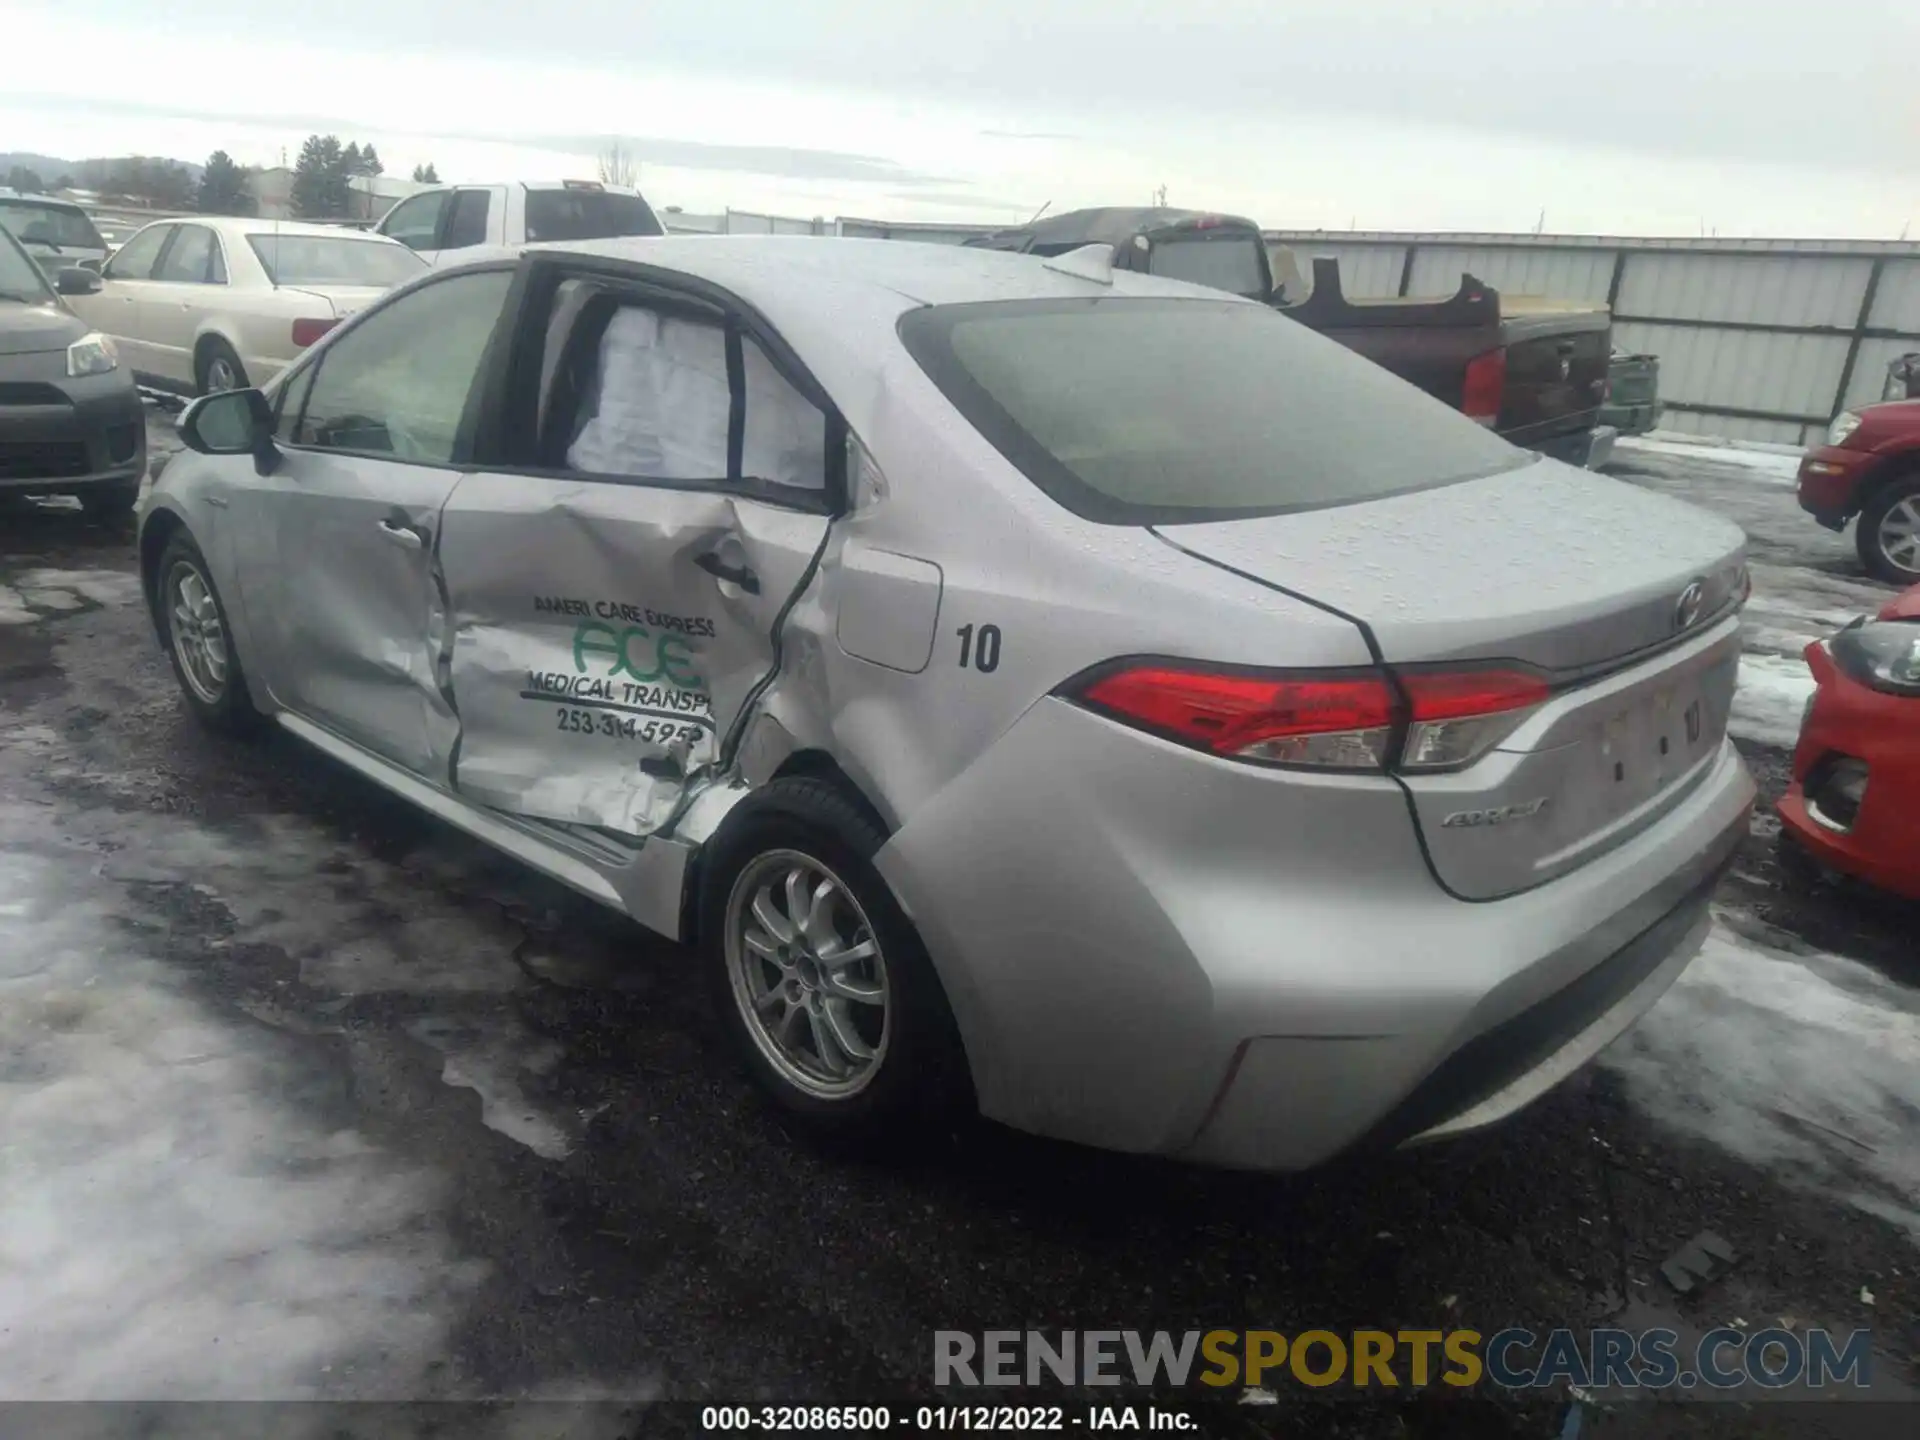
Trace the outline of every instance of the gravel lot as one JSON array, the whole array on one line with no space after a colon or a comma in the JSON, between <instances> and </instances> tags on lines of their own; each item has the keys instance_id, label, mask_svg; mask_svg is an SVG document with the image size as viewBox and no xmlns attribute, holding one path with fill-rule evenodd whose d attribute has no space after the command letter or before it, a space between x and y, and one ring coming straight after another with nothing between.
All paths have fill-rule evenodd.
<instances>
[{"instance_id":1,"label":"gravel lot","mask_svg":"<svg viewBox=\"0 0 1920 1440\"><path fill-rule=\"evenodd\" d=\"M1708 949L1649 1018L1601 1061L1508 1126L1443 1148L1286 1179L1226 1175L1082 1152L978 1126L888 1167L854 1166L800 1149L738 1079L683 952L651 940L286 742L219 744L189 722L139 603L130 536L54 504L0 511L0 1398L457 1398L509 1395L852 1403L927 1396L936 1328L1408 1328L1667 1324L1687 1335L1732 1322L1874 1328L1876 1393L1910 1398L1920 1293L1920 958L1914 910L1781 867L1763 820L1726 885ZM1849 545L1801 516L1777 468L1667 447L1622 447L1620 474L1729 514L1752 535L1757 585L1735 733L1769 799L1779 794L1806 681L1799 648L1887 593L1860 576ZM1562 1435L1569 1397L1399 1400L1365 1398L1212 1411L1213 1434ZM1672 1401L1587 1408L1580 1433L1797 1434L1806 1407ZM1658 1279L1658 1262L1703 1227L1727 1236L1740 1256L1730 1275L1687 1300Z\"/></svg>"}]
</instances>

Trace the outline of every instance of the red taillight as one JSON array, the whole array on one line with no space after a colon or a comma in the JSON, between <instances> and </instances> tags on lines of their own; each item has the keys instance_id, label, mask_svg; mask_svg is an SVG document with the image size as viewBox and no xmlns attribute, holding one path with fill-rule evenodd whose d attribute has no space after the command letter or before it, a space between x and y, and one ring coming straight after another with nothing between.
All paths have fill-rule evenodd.
<instances>
[{"instance_id":1,"label":"red taillight","mask_svg":"<svg viewBox=\"0 0 1920 1440\"><path fill-rule=\"evenodd\" d=\"M1475 717L1529 707L1546 700L1552 689L1542 677L1523 671L1491 668L1456 670L1405 670L1400 677L1411 707L1412 721L1440 721Z\"/></svg>"},{"instance_id":2,"label":"red taillight","mask_svg":"<svg viewBox=\"0 0 1920 1440\"><path fill-rule=\"evenodd\" d=\"M1151 662L1106 668L1085 683L1067 687L1067 695L1113 718L1227 758L1334 769L1381 770L1396 759L1402 768L1433 770L1468 764L1510 732L1527 711L1551 694L1547 681L1527 672L1505 668L1404 670L1399 691L1378 671L1343 671L1260 674ZM1395 728L1404 728L1405 738L1396 751Z\"/></svg>"},{"instance_id":3,"label":"red taillight","mask_svg":"<svg viewBox=\"0 0 1920 1440\"><path fill-rule=\"evenodd\" d=\"M1461 404L1462 412L1478 423L1492 427L1498 419L1506 378L1506 355L1503 347L1475 356L1466 367Z\"/></svg>"},{"instance_id":4,"label":"red taillight","mask_svg":"<svg viewBox=\"0 0 1920 1440\"><path fill-rule=\"evenodd\" d=\"M339 323L336 318L322 319L299 319L292 322L291 335L293 344L298 348L303 348L316 342Z\"/></svg>"}]
</instances>

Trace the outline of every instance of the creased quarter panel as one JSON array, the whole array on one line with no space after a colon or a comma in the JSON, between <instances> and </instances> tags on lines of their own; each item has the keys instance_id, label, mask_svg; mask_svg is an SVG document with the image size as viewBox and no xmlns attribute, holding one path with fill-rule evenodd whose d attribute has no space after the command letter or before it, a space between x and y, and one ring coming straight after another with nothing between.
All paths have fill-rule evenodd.
<instances>
[{"instance_id":1,"label":"creased quarter panel","mask_svg":"<svg viewBox=\"0 0 1920 1440\"><path fill-rule=\"evenodd\" d=\"M478 473L464 478L444 512L442 556L454 626L450 671L461 727L454 786L476 802L524 815L645 835L667 821L701 770L711 765L733 718L774 663L772 620L805 573L827 521L709 492ZM757 594L716 578L695 561L711 551L731 573L748 568L758 580Z\"/></svg>"}]
</instances>

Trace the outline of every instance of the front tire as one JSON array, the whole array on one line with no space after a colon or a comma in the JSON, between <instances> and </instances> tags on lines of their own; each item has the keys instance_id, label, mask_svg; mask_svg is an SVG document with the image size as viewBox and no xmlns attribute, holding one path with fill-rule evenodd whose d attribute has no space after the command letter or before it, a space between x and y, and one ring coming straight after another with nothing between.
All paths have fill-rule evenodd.
<instances>
[{"instance_id":1,"label":"front tire","mask_svg":"<svg viewBox=\"0 0 1920 1440\"><path fill-rule=\"evenodd\" d=\"M1860 559L1869 572L1888 583L1903 587L1920 583L1920 474L1908 474L1891 481L1873 494L1862 509L1856 526L1856 544Z\"/></svg>"},{"instance_id":2,"label":"front tire","mask_svg":"<svg viewBox=\"0 0 1920 1440\"><path fill-rule=\"evenodd\" d=\"M202 348L196 360L195 369L196 393L201 396L231 390L248 388L250 383L243 365L234 349L224 341L216 338L207 342Z\"/></svg>"},{"instance_id":3,"label":"front tire","mask_svg":"<svg viewBox=\"0 0 1920 1440\"><path fill-rule=\"evenodd\" d=\"M918 935L871 862L886 838L874 819L833 785L811 777L776 780L736 809L702 864L700 932L717 1009L750 1075L761 1090L814 1139L838 1148L867 1150L912 1139L972 1108L964 1055L943 990Z\"/></svg>"},{"instance_id":4,"label":"front tire","mask_svg":"<svg viewBox=\"0 0 1920 1440\"><path fill-rule=\"evenodd\" d=\"M189 708L206 728L231 736L244 736L258 732L265 718L254 708L231 636L231 629L204 557L184 531L178 531L165 544L158 570L156 614L160 635Z\"/></svg>"}]
</instances>

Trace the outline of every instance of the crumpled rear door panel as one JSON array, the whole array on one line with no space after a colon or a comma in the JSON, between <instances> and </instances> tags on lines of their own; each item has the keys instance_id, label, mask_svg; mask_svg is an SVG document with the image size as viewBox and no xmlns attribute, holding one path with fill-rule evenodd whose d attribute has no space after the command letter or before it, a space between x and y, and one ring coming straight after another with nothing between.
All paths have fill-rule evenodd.
<instances>
[{"instance_id":1,"label":"crumpled rear door panel","mask_svg":"<svg viewBox=\"0 0 1920 1440\"><path fill-rule=\"evenodd\" d=\"M660 829L709 775L734 722L779 664L774 634L792 596L810 579L829 524L828 517L700 489L478 473L463 477L443 512L440 552L453 630L448 664L461 730L452 774L457 792L478 803L519 815L643 836Z\"/></svg>"}]
</instances>

